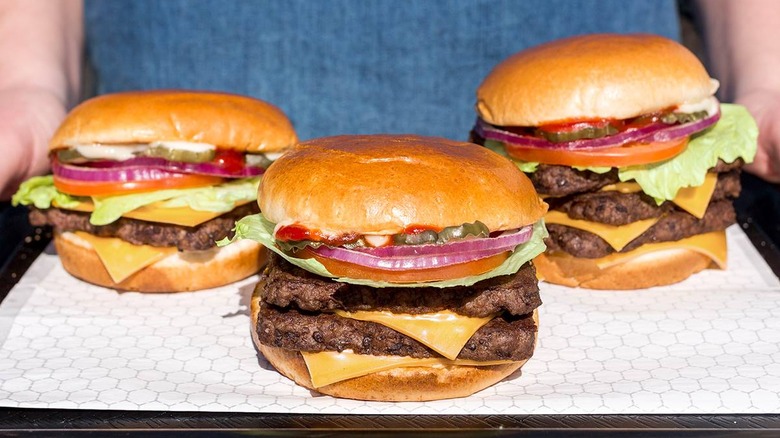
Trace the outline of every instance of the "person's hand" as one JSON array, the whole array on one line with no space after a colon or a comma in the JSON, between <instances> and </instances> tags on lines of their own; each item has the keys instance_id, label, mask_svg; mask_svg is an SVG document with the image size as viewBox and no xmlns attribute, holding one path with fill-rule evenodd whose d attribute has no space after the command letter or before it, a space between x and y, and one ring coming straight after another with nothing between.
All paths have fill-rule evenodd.
<instances>
[{"instance_id":1,"label":"person's hand","mask_svg":"<svg viewBox=\"0 0 780 438\"><path fill-rule=\"evenodd\" d=\"M34 89L0 90L0 200L9 200L21 182L32 176L46 173L49 165L48 158L48 141L66 114L65 104L53 94L43 90Z\"/></svg>"},{"instance_id":2,"label":"person's hand","mask_svg":"<svg viewBox=\"0 0 780 438\"><path fill-rule=\"evenodd\" d=\"M759 128L758 149L754 162L745 166L745 170L771 182L780 183L780 91L758 90L747 95L739 97L734 101L745 106L755 118Z\"/></svg>"}]
</instances>

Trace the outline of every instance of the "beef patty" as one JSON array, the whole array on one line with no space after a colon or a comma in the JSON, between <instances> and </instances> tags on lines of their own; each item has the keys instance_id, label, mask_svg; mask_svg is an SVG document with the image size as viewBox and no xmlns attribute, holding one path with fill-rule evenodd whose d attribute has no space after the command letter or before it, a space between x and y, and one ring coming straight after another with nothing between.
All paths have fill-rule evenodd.
<instances>
[{"instance_id":1,"label":"beef patty","mask_svg":"<svg viewBox=\"0 0 780 438\"><path fill-rule=\"evenodd\" d=\"M121 218L116 221L106 225L97 226L90 223L89 218L90 213L53 208L43 210L32 208L29 216L31 224L35 226L52 225L57 232L76 231L83 231L101 237L117 237L134 244L162 247L176 246L180 251L191 251L206 250L216 246L215 242L228 236L235 225L235 221L247 215L260 212L256 202L250 202L227 213L196 226L192 227L145 221L127 218Z\"/></svg>"},{"instance_id":2,"label":"beef patty","mask_svg":"<svg viewBox=\"0 0 780 438\"><path fill-rule=\"evenodd\" d=\"M472 285L447 288L379 288L338 282L312 274L291 264L275 253L271 253L265 270L261 277L261 300L279 307L290 307L311 312L339 309L348 311L367 310L384 310L396 313L407 313L411 314L430 313L446 309L465 316L483 317L504 312L514 315L528 314L541 305L535 270L531 263L527 263L515 274L491 278Z\"/></svg>"},{"instance_id":3,"label":"beef patty","mask_svg":"<svg viewBox=\"0 0 780 438\"><path fill-rule=\"evenodd\" d=\"M608 172L601 174L586 170L578 170L571 167L556 165L548 165L540 164L535 172L527 174L537 191L541 194L553 196L565 196L579 193L596 191L607 185L619 182L617 174L617 169L613 168ZM721 160L708 171L716 173L723 173L742 168L743 162L740 158L731 163L726 163Z\"/></svg>"},{"instance_id":4,"label":"beef patty","mask_svg":"<svg viewBox=\"0 0 780 438\"><path fill-rule=\"evenodd\" d=\"M285 349L310 352L351 350L358 354L407 356L417 358L441 357L441 355L415 340L381 324L345 318L331 313L313 313L301 312L294 309L282 309L262 302L256 328L259 340L263 344ZM494 318L478 330L467 342L460 352L458 358L478 361L507 360L517 361L530 358L534 349L537 329L531 314L518 317Z\"/></svg>"},{"instance_id":5,"label":"beef patty","mask_svg":"<svg viewBox=\"0 0 780 438\"><path fill-rule=\"evenodd\" d=\"M708 207L703 218L699 219L688 213L677 210L672 211L664 216L654 225L629 243L619 252L625 252L638 248L641 244L678 240L698 234L725 229L730 225L736 222L736 215L731 201L727 200L712 201ZM546 241L549 250L562 250L576 257L591 258L601 258L616 251L604 240L595 234L579 229L557 224L546 224L550 235Z\"/></svg>"},{"instance_id":6,"label":"beef patty","mask_svg":"<svg viewBox=\"0 0 780 438\"><path fill-rule=\"evenodd\" d=\"M585 220L613 225L623 225L640 220L660 217L670 213L677 208L672 202L668 201L658 206L653 198L641 192L635 193L622 193L615 191L597 191L568 196L561 198L548 198L547 201L550 205L550 209L565 212L570 218ZM710 201L718 201L726 199L732 200L738 197L741 187L739 169L718 174L718 180Z\"/></svg>"}]
</instances>

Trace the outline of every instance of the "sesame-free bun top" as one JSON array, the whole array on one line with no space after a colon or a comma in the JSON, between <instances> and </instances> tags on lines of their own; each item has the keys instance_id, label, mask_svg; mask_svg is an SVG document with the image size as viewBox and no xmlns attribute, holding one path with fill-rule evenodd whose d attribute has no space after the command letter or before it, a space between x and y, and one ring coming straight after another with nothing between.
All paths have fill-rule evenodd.
<instances>
[{"instance_id":1,"label":"sesame-free bun top","mask_svg":"<svg viewBox=\"0 0 780 438\"><path fill-rule=\"evenodd\" d=\"M288 225L294 223L326 233L395 234L414 224L441 228L482 221L491 231L513 229L536 222L547 212L547 205L539 199L530 181L511 161L481 146L436 137L380 135L355 135L326 137L303 142L274 162L267 170L258 194L258 202L265 217L276 224Z\"/></svg>"},{"instance_id":2,"label":"sesame-free bun top","mask_svg":"<svg viewBox=\"0 0 780 438\"><path fill-rule=\"evenodd\" d=\"M615 34L591 34L558 40L517 53L497 65L478 88L476 108L480 117L488 123L501 126L535 126L547 123L599 118L625 119L686 103L699 102L714 94L718 86L694 54L677 42L656 35L642 34L621 35Z\"/></svg>"},{"instance_id":3,"label":"sesame-free bun top","mask_svg":"<svg viewBox=\"0 0 780 438\"><path fill-rule=\"evenodd\" d=\"M246 96L225 93L177 90L155 90L149 91L126 92L102 95L83 102L71 111L55 133L50 143L50 150L63 149L80 145L149 143L156 141L181 141L213 144L219 148L231 149L243 152L271 152L286 149L297 142L297 137L290 121L282 111L272 104Z\"/></svg>"}]
</instances>

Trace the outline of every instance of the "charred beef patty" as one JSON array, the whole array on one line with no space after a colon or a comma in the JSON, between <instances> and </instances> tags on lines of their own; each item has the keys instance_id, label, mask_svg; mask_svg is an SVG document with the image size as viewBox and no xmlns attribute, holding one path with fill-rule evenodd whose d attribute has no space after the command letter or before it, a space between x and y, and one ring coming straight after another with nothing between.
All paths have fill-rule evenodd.
<instances>
[{"instance_id":1,"label":"charred beef patty","mask_svg":"<svg viewBox=\"0 0 780 438\"><path fill-rule=\"evenodd\" d=\"M708 207L703 218L699 219L686 212L674 210L664 216L653 226L633 240L619 252L626 252L636 248L643 244L677 240L695 235L724 229L736 222L736 215L731 201L727 200L712 201ZM615 252L613 248L599 236L583 230L557 224L546 224L550 235L546 241L549 250L562 250L576 257L591 258L600 258Z\"/></svg>"},{"instance_id":2,"label":"charred beef patty","mask_svg":"<svg viewBox=\"0 0 780 438\"><path fill-rule=\"evenodd\" d=\"M258 213L259 209L254 201L194 227L190 227L125 218L121 218L110 224L99 226L92 225L89 221L89 213L53 208L42 210L33 208L30 213L30 222L35 226L52 225L56 232L77 231L82 231L102 237L117 237L134 244L162 247L176 246L180 251L195 251L211 249L216 246L215 242L229 235L235 224L236 220L247 215Z\"/></svg>"},{"instance_id":3,"label":"charred beef patty","mask_svg":"<svg viewBox=\"0 0 780 438\"><path fill-rule=\"evenodd\" d=\"M336 309L351 311L361 310L413 314L430 313L446 309L462 315L480 317L499 315L478 330L461 350L458 358L481 361L496 360L522 360L530 357L534 348L536 328L532 313L541 303L533 265L529 263L515 274L486 280L469 287L439 288L380 288L342 283L312 274L291 264L273 252L257 286L261 307L256 329L261 343L285 349L314 352L351 350L359 354L408 356L417 358L440 357L438 353L415 340L381 324L341 317L331 312Z\"/></svg>"},{"instance_id":4,"label":"charred beef patty","mask_svg":"<svg viewBox=\"0 0 780 438\"><path fill-rule=\"evenodd\" d=\"M651 197L643 193L622 193L615 191L598 191L573 195L561 198L548 198L547 201L550 205L550 209L565 212L570 218L585 220L618 226L641 220L660 217L671 212L676 209L675 205L668 201L659 206ZM739 169L718 174L718 181L710 201L717 201L737 198L741 189Z\"/></svg>"},{"instance_id":5,"label":"charred beef patty","mask_svg":"<svg viewBox=\"0 0 780 438\"><path fill-rule=\"evenodd\" d=\"M563 196L586 192L596 191L607 185L619 182L617 171L615 168L606 173L597 173L585 170L579 170L565 166L540 164L534 172L527 174L539 194L554 196Z\"/></svg>"},{"instance_id":6,"label":"charred beef patty","mask_svg":"<svg viewBox=\"0 0 780 438\"><path fill-rule=\"evenodd\" d=\"M607 185L619 182L616 168L606 173L601 174L585 170L579 170L565 166L540 164L535 172L527 174L537 191L541 194L552 196L565 196L579 193L596 191ZM742 168L743 160L739 159L732 163L726 163L721 160L708 171L716 173L723 173Z\"/></svg>"},{"instance_id":7,"label":"charred beef patty","mask_svg":"<svg viewBox=\"0 0 780 438\"><path fill-rule=\"evenodd\" d=\"M292 309L282 309L262 302L256 329L260 343L285 349L310 352L351 350L359 354L407 356L418 358L441 357L439 354L413 339L381 324L345 318L329 313L312 313L302 312ZM532 314L518 317L494 318L478 330L467 342L459 354L457 358L480 361L503 360L522 360L530 358L535 347L536 327Z\"/></svg>"},{"instance_id":8,"label":"charred beef patty","mask_svg":"<svg viewBox=\"0 0 780 438\"><path fill-rule=\"evenodd\" d=\"M541 304L534 266L528 263L515 274L485 280L468 287L436 288L377 288L338 282L312 274L289 263L275 253L271 253L265 270L261 277L261 300L279 307L291 307L310 312L339 309L348 311L367 310L383 310L395 313L407 313L411 314L430 313L446 309L465 316L482 317L505 312L515 315L522 315L530 313Z\"/></svg>"}]
</instances>

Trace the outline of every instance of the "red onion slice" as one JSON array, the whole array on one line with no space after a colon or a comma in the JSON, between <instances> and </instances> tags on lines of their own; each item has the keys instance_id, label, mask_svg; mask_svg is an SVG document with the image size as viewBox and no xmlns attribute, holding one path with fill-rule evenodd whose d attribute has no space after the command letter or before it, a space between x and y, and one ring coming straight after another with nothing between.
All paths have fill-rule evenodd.
<instances>
[{"instance_id":1,"label":"red onion slice","mask_svg":"<svg viewBox=\"0 0 780 438\"><path fill-rule=\"evenodd\" d=\"M554 143L545 139L517 134L494 126L478 118L474 130L483 138L521 146L549 149L597 149L617 147L630 143L639 142L649 143L670 141L686 137L703 130L717 122L720 117L720 111L701 120L679 125L667 125L659 122L637 128L627 130L614 135L593 139L581 139L568 142Z\"/></svg>"},{"instance_id":2,"label":"red onion slice","mask_svg":"<svg viewBox=\"0 0 780 438\"><path fill-rule=\"evenodd\" d=\"M212 163L197 163L175 162L153 157L139 157L123 161L99 161L76 165L61 163L57 159L52 160L52 173L58 177L82 181L114 181L121 182L164 179L172 174L181 173L217 176L227 178L241 178L257 176L264 172L264 168L244 166L239 172L229 172Z\"/></svg>"},{"instance_id":3,"label":"red onion slice","mask_svg":"<svg viewBox=\"0 0 780 438\"><path fill-rule=\"evenodd\" d=\"M322 246L314 251L321 256L366 267L392 271L407 270L429 269L453 265L477 260L486 258L509 250L506 250L497 252L492 250L431 256L380 258L363 253L344 249L337 247L334 248Z\"/></svg>"},{"instance_id":4,"label":"red onion slice","mask_svg":"<svg viewBox=\"0 0 780 438\"><path fill-rule=\"evenodd\" d=\"M162 180L182 174L179 172L171 172L157 168L136 166L132 167L102 168L93 168L82 166L77 166L59 163L56 159L52 161L52 173L56 176L62 178L79 181L98 182L128 182L143 181Z\"/></svg>"},{"instance_id":5,"label":"red onion slice","mask_svg":"<svg viewBox=\"0 0 780 438\"><path fill-rule=\"evenodd\" d=\"M496 255L511 250L530 239L533 229L530 225L515 232L503 234L497 237L467 239L443 244L411 245L393 246L367 249L351 250L340 247L330 247L323 245L317 248L311 248L312 251L323 257L372 268L395 271L402 270L435 268L474 261Z\"/></svg>"}]
</instances>

